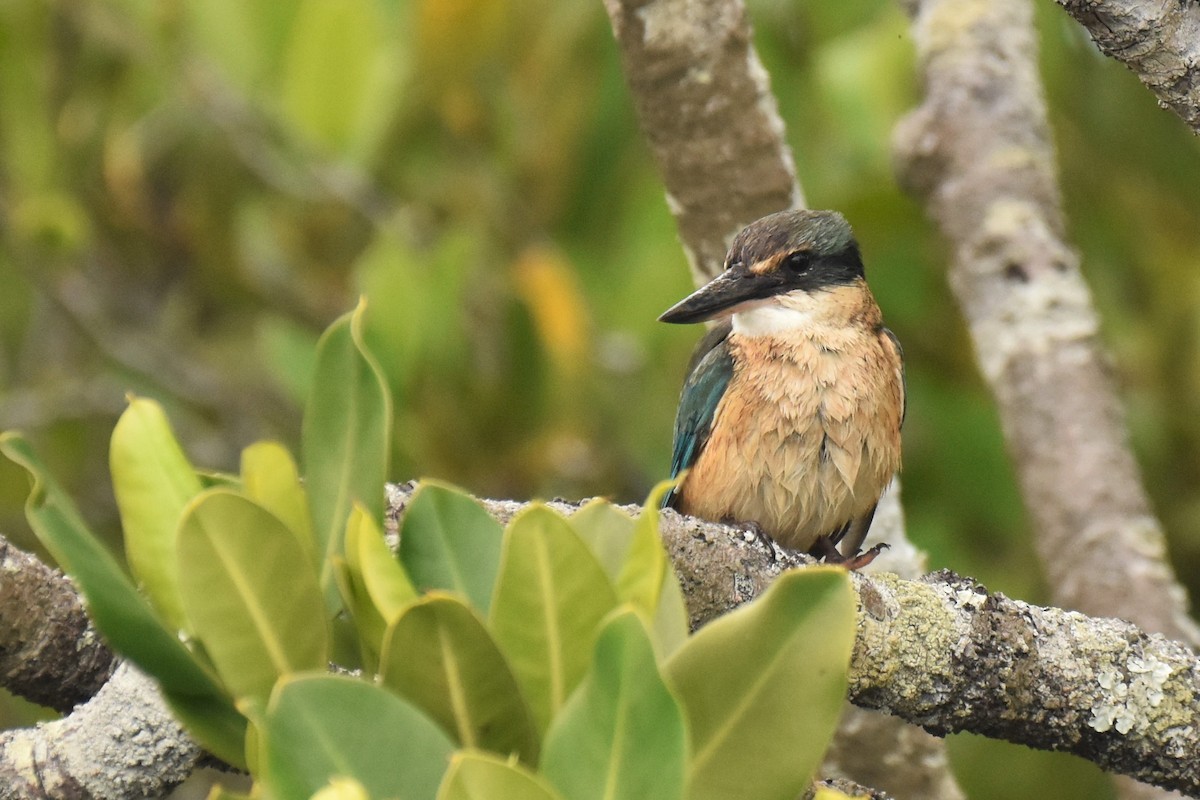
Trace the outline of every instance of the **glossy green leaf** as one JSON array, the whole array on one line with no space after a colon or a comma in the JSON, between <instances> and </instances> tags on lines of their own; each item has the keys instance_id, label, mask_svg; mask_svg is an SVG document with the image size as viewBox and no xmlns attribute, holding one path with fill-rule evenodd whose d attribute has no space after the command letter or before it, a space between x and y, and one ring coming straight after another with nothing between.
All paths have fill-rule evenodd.
<instances>
[{"instance_id":1,"label":"glossy green leaf","mask_svg":"<svg viewBox=\"0 0 1200 800\"><path fill-rule=\"evenodd\" d=\"M591 667L582 683L552 723L546 737L540 770L567 800L603 800L616 797L625 800L679 800L684 790L687 743L682 711L659 672L652 645L638 613L630 609L611 616L598 637Z\"/></svg>"},{"instance_id":2,"label":"glossy green leaf","mask_svg":"<svg viewBox=\"0 0 1200 800\"><path fill-rule=\"evenodd\" d=\"M477 501L457 488L433 481L423 481L406 508L400 530L400 560L420 591L442 589L460 593L484 614L488 613L499 566L502 540L502 528Z\"/></svg>"},{"instance_id":3,"label":"glossy green leaf","mask_svg":"<svg viewBox=\"0 0 1200 800\"><path fill-rule=\"evenodd\" d=\"M528 764L537 763L538 737L531 713L509 666L484 625L472 609L452 595L433 594L412 605L391 624L385 639L381 670L382 683L402 695L449 731L462 747L484 749L503 754L517 753Z\"/></svg>"},{"instance_id":4,"label":"glossy green leaf","mask_svg":"<svg viewBox=\"0 0 1200 800\"><path fill-rule=\"evenodd\" d=\"M278 442L262 441L245 448L241 455L241 480L245 495L272 513L287 525L312 563L313 569L317 570L318 558L307 495L303 487L296 464L287 448Z\"/></svg>"},{"instance_id":5,"label":"glossy green leaf","mask_svg":"<svg viewBox=\"0 0 1200 800\"><path fill-rule=\"evenodd\" d=\"M184 603L193 628L229 689L236 697L267 698L278 677L303 670L327 667L328 637L323 600L306 555L287 526L270 512L244 497L225 489L208 490L185 508L178 544Z\"/></svg>"},{"instance_id":6,"label":"glossy green leaf","mask_svg":"<svg viewBox=\"0 0 1200 800\"><path fill-rule=\"evenodd\" d=\"M110 467L116 499L122 522L126 554L130 568L157 609L172 626L182 630L186 623L179 587L178 563L175 557L175 539L184 506L202 490L201 482L175 438L162 407L151 399L131 397L112 434L110 453Z\"/></svg>"},{"instance_id":7,"label":"glossy green leaf","mask_svg":"<svg viewBox=\"0 0 1200 800\"><path fill-rule=\"evenodd\" d=\"M222 697L221 688L136 590L115 559L88 530L69 498L51 477L26 440L16 433L0 434L0 450L29 473L32 487L26 506L26 513L34 533L62 568L71 576L86 598L90 614L102 634L112 647L156 679L167 690L181 694L213 698Z\"/></svg>"},{"instance_id":8,"label":"glossy green leaf","mask_svg":"<svg viewBox=\"0 0 1200 800\"><path fill-rule=\"evenodd\" d=\"M665 569L657 608L651 623L651 633L659 656L664 659L675 653L686 641L690 630L690 618L679 580L669 560Z\"/></svg>"},{"instance_id":9,"label":"glossy green leaf","mask_svg":"<svg viewBox=\"0 0 1200 800\"><path fill-rule=\"evenodd\" d=\"M571 524L589 546L615 586L624 567L633 537L636 524L634 518L601 497L590 501L568 518Z\"/></svg>"},{"instance_id":10,"label":"glossy green leaf","mask_svg":"<svg viewBox=\"0 0 1200 800\"><path fill-rule=\"evenodd\" d=\"M365 305L362 301L353 313L343 316L326 331L319 342L313 386L305 412L302 432L305 475L318 549L322 556L321 584L332 611L339 605L328 557L342 552L344 529L354 503L360 501L375 520L383 518L384 488L390 444L391 401L380 370L363 343L361 331Z\"/></svg>"},{"instance_id":11,"label":"glossy green leaf","mask_svg":"<svg viewBox=\"0 0 1200 800\"><path fill-rule=\"evenodd\" d=\"M570 517L570 523L588 544L605 569L606 573L615 584L625 571L630 582L635 571L629 562L632 557L635 532L647 527L604 499L594 499ZM689 618L680 586L670 562L667 558L661 566L662 575L656 608L647 617L656 649L661 657L669 656L686 640L689 629ZM647 507L653 507L656 520L659 486L647 502ZM651 551L651 561L647 572L657 571L657 555ZM661 540L657 548L662 549Z\"/></svg>"},{"instance_id":12,"label":"glossy green leaf","mask_svg":"<svg viewBox=\"0 0 1200 800\"><path fill-rule=\"evenodd\" d=\"M437 800L558 800L561 796L542 778L519 764L490 753L480 752L459 752L453 756L450 767L437 796Z\"/></svg>"},{"instance_id":13,"label":"glossy green leaf","mask_svg":"<svg viewBox=\"0 0 1200 800\"><path fill-rule=\"evenodd\" d=\"M260 777L277 800L307 800L337 776L357 780L373 798L420 800L434 796L448 765L454 746L438 726L410 704L386 690L362 680L347 677L321 675L284 679L273 695L262 729L265 769Z\"/></svg>"},{"instance_id":14,"label":"glossy green leaf","mask_svg":"<svg viewBox=\"0 0 1200 800\"><path fill-rule=\"evenodd\" d=\"M691 757L687 795L690 800L704 800L733 797L792 798L802 793L821 761L840 716L845 698L849 661L854 638L856 600L846 571L836 567L817 567L783 573L758 600L705 626L664 665L671 687L683 706L690 736Z\"/></svg>"},{"instance_id":15,"label":"glossy green leaf","mask_svg":"<svg viewBox=\"0 0 1200 800\"><path fill-rule=\"evenodd\" d=\"M543 505L532 505L513 519L505 533L501 563L489 624L523 688L541 732L545 730L585 672L599 624L617 604L614 588L591 551L563 517Z\"/></svg>"},{"instance_id":16,"label":"glossy green leaf","mask_svg":"<svg viewBox=\"0 0 1200 800\"><path fill-rule=\"evenodd\" d=\"M384 620L392 620L406 607L419 597L404 569L388 547L379 525L360 504L356 503L347 526L346 552L348 562L356 577L360 579L371 601Z\"/></svg>"},{"instance_id":17,"label":"glossy green leaf","mask_svg":"<svg viewBox=\"0 0 1200 800\"><path fill-rule=\"evenodd\" d=\"M619 598L623 601L631 602L650 617L655 614L668 563L666 552L660 536L658 525L658 509L666 492L674 486L674 481L663 481L653 488L636 522L629 550L616 585Z\"/></svg>"},{"instance_id":18,"label":"glossy green leaf","mask_svg":"<svg viewBox=\"0 0 1200 800\"><path fill-rule=\"evenodd\" d=\"M330 560L336 584L346 609L352 618L358 656L367 674L376 674L387 624L369 595L360 573L353 569L345 558L337 555Z\"/></svg>"},{"instance_id":19,"label":"glossy green leaf","mask_svg":"<svg viewBox=\"0 0 1200 800\"><path fill-rule=\"evenodd\" d=\"M227 696L196 696L164 691L163 696L172 712L185 726L189 732L205 749L232 766L246 768L246 742L247 719L238 711Z\"/></svg>"}]
</instances>

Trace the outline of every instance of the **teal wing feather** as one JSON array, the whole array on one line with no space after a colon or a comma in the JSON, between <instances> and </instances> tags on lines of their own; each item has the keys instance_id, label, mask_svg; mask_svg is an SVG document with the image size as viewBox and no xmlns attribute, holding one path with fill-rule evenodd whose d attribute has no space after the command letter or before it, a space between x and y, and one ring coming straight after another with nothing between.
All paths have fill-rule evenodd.
<instances>
[{"instance_id":1,"label":"teal wing feather","mask_svg":"<svg viewBox=\"0 0 1200 800\"><path fill-rule=\"evenodd\" d=\"M684 470L694 464L708 440L716 410L733 375L733 361L728 344L730 325L726 322L710 331L699 343L692 357L688 376L683 387L675 423L671 478L676 478ZM676 507L678 500L678 487L670 491L663 500L663 507Z\"/></svg>"}]
</instances>

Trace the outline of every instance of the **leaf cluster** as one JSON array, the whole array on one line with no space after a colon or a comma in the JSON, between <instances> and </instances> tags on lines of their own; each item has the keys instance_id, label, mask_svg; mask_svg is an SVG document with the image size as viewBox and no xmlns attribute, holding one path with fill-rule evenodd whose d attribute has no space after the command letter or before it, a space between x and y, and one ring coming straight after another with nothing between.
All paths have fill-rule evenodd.
<instances>
[{"instance_id":1,"label":"leaf cluster","mask_svg":"<svg viewBox=\"0 0 1200 800\"><path fill-rule=\"evenodd\" d=\"M637 519L598 499L569 518L535 503L502 528L471 496L441 483L423 482L400 520L396 553L384 539L384 486L391 405L385 381L362 337L365 305L334 324L322 338L303 432L304 478L288 449L269 441L245 448L237 475L203 473L191 465L157 402L133 396L112 435L110 462L132 579L95 537L24 438L4 433L0 448L33 479L26 512L39 538L83 591L96 624L115 649L158 680L167 702L199 743L256 779L251 796L287 800L310 798L650 798L795 797L814 774L841 709L853 636L854 598L844 571L827 567L784 575L760 600L690 635L683 594L658 535L657 506L669 484L659 485Z\"/></svg>"}]
</instances>

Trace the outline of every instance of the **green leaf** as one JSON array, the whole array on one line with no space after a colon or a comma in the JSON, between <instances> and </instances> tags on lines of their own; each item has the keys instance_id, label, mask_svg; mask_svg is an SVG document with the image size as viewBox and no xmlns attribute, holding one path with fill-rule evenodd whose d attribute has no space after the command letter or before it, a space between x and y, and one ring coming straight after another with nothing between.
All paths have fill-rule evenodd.
<instances>
[{"instance_id":1,"label":"green leaf","mask_svg":"<svg viewBox=\"0 0 1200 800\"><path fill-rule=\"evenodd\" d=\"M417 599L418 595L404 569L388 547L378 524L360 504L355 504L348 524L346 545L347 559L353 575L361 582L369 598L384 620L392 620L406 607Z\"/></svg>"},{"instance_id":2,"label":"green leaf","mask_svg":"<svg viewBox=\"0 0 1200 800\"><path fill-rule=\"evenodd\" d=\"M86 598L91 616L110 645L156 679L169 692L219 699L223 692L211 676L136 590L115 559L88 530L68 496L51 477L26 440L16 433L0 434L0 448L7 457L29 473L32 486L25 513L35 534L61 567L71 576Z\"/></svg>"},{"instance_id":3,"label":"green leaf","mask_svg":"<svg viewBox=\"0 0 1200 800\"><path fill-rule=\"evenodd\" d=\"M400 560L420 590L442 589L459 593L484 614L488 613L499 567L502 538L502 528L477 501L455 487L432 481L423 481L406 508L400 530Z\"/></svg>"},{"instance_id":4,"label":"green leaf","mask_svg":"<svg viewBox=\"0 0 1200 800\"><path fill-rule=\"evenodd\" d=\"M459 752L453 756L450 767L437 796L437 800L558 800L561 796L541 778L520 765L492 754L480 752Z\"/></svg>"},{"instance_id":5,"label":"green leaf","mask_svg":"<svg viewBox=\"0 0 1200 800\"><path fill-rule=\"evenodd\" d=\"M164 690L163 695L172 712L185 726L189 732L204 748L232 766L246 769L246 744L247 720L233 705L228 696L204 696L186 695Z\"/></svg>"},{"instance_id":6,"label":"green leaf","mask_svg":"<svg viewBox=\"0 0 1200 800\"><path fill-rule=\"evenodd\" d=\"M381 23L375 4L366 0L301 0L287 49L281 100L285 116L307 138L333 151L348 151L370 123L369 115L382 109L369 107L368 100L377 100L371 91L380 78L377 74L386 54Z\"/></svg>"},{"instance_id":7,"label":"green leaf","mask_svg":"<svg viewBox=\"0 0 1200 800\"><path fill-rule=\"evenodd\" d=\"M178 544L179 563L188 567L181 572L184 606L194 629L227 686L236 697L266 698L279 677L302 670L327 667L328 634L322 597L306 555L287 526L270 512L245 497L223 489L208 490L185 508Z\"/></svg>"},{"instance_id":8,"label":"green leaf","mask_svg":"<svg viewBox=\"0 0 1200 800\"><path fill-rule=\"evenodd\" d=\"M373 798L416 800L434 797L454 747L439 727L413 706L384 689L354 678L322 675L291 678L281 682L271 700L262 731L266 766L260 778L277 800L306 800L338 776L358 781Z\"/></svg>"},{"instance_id":9,"label":"green leaf","mask_svg":"<svg viewBox=\"0 0 1200 800\"><path fill-rule=\"evenodd\" d=\"M367 674L376 674L387 624L371 599L363 582L361 573L354 570L345 558L336 556L331 559L335 581L347 610L352 618L354 626L353 634L356 641L357 653ZM339 644L335 639L335 647Z\"/></svg>"},{"instance_id":10,"label":"green leaf","mask_svg":"<svg viewBox=\"0 0 1200 800\"><path fill-rule=\"evenodd\" d=\"M591 669L548 730L540 770L568 800L603 800L610 797L625 800L677 800L683 796L687 747L683 713L658 670L654 650L639 615L631 609L611 616L597 639Z\"/></svg>"},{"instance_id":11,"label":"green leaf","mask_svg":"<svg viewBox=\"0 0 1200 800\"><path fill-rule=\"evenodd\" d=\"M614 589L592 552L563 517L543 505L532 505L512 520L504 536L500 570L489 624L523 688L541 732L545 730L585 672L598 627L617 602Z\"/></svg>"},{"instance_id":12,"label":"green leaf","mask_svg":"<svg viewBox=\"0 0 1200 800\"><path fill-rule=\"evenodd\" d=\"M381 678L384 685L393 689L441 724L464 747L485 749L502 754L516 753L528 764L537 763L538 739L531 713L509 666L481 620L468 606L453 596L433 594L412 605L389 626L382 657Z\"/></svg>"},{"instance_id":13,"label":"green leaf","mask_svg":"<svg viewBox=\"0 0 1200 800\"><path fill-rule=\"evenodd\" d=\"M333 778L328 785L312 796L311 800L372 800L363 785L354 779L346 778Z\"/></svg>"},{"instance_id":14,"label":"green leaf","mask_svg":"<svg viewBox=\"0 0 1200 800\"><path fill-rule=\"evenodd\" d=\"M656 523L658 504L664 484L655 488L646 504L647 511L652 513L655 521L652 526L640 519L636 520L604 499L594 499L570 517L570 523L589 545L614 584L626 573L628 584L636 584L632 562L635 557L632 545L637 531L644 547L650 544L644 532L651 527L660 553L662 547ZM689 629L689 617L680 586L669 559L664 559L661 565L662 574L656 609L647 615L656 649L661 657L669 656L686 640ZM648 573L656 571L657 556L652 550Z\"/></svg>"},{"instance_id":15,"label":"green leaf","mask_svg":"<svg viewBox=\"0 0 1200 800\"><path fill-rule=\"evenodd\" d=\"M635 519L603 498L596 498L587 503L569 518L570 523L587 543L615 585L621 574L634 535Z\"/></svg>"},{"instance_id":16,"label":"green leaf","mask_svg":"<svg viewBox=\"0 0 1200 800\"><path fill-rule=\"evenodd\" d=\"M674 485L675 481L663 481L653 488L635 524L631 544L616 585L618 596L622 601L631 602L648 616L652 617L657 609L659 597L668 563L666 552L661 539L658 526L658 509L663 497Z\"/></svg>"},{"instance_id":17,"label":"green leaf","mask_svg":"<svg viewBox=\"0 0 1200 800\"><path fill-rule=\"evenodd\" d=\"M318 560L308 501L296 464L287 448L278 442L262 441L243 449L241 457L241 477L244 495L272 513L287 525L312 563L314 572L317 568Z\"/></svg>"},{"instance_id":18,"label":"green leaf","mask_svg":"<svg viewBox=\"0 0 1200 800\"><path fill-rule=\"evenodd\" d=\"M306 479L319 551L322 555L321 585L331 610L337 611L338 602L329 557L342 551L344 529L354 503L361 502L374 519L383 519L384 491L390 442L391 401L380 370L363 343L361 331L365 305L362 301L353 313L343 316L328 329L319 341L315 377L304 417L302 435Z\"/></svg>"},{"instance_id":19,"label":"green leaf","mask_svg":"<svg viewBox=\"0 0 1200 800\"><path fill-rule=\"evenodd\" d=\"M156 401L130 396L128 407L118 421L112 435L110 451L110 467L116 499L122 522L127 560L134 575L139 579L151 601L170 624L179 630L187 626L180 595L178 565L175 556L175 539L184 506L202 490L201 483L174 436L162 407Z\"/></svg>"},{"instance_id":20,"label":"green leaf","mask_svg":"<svg viewBox=\"0 0 1200 800\"><path fill-rule=\"evenodd\" d=\"M815 567L783 573L760 599L709 624L690 639L665 665L669 682L683 706L691 739L691 759L687 798L701 800L732 797L793 798L802 793L822 759L842 711L855 629L855 598L846 570L834 567Z\"/></svg>"}]
</instances>

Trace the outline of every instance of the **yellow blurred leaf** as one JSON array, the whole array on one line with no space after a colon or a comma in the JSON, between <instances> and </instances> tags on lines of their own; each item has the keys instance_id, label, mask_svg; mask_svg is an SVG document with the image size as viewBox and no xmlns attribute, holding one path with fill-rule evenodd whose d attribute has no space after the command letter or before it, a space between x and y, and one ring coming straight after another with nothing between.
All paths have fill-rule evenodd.
<instances>
[{"instance_id":1,"label":"yellow blurred leaf","mask_svg":"<svg viewBox=\"0 0 1200 800\"><path fill-rule=\"evenodd\" d=\"M559 251L543 246L534 246L528 248L519 255L513 267L513 279L517 292L530 311L542 346L550 356L558 371L569 376L575 374L584 366L588 348L588 318L586 304L575 278L573 268Z\"/></svg>"}]
</instances>

